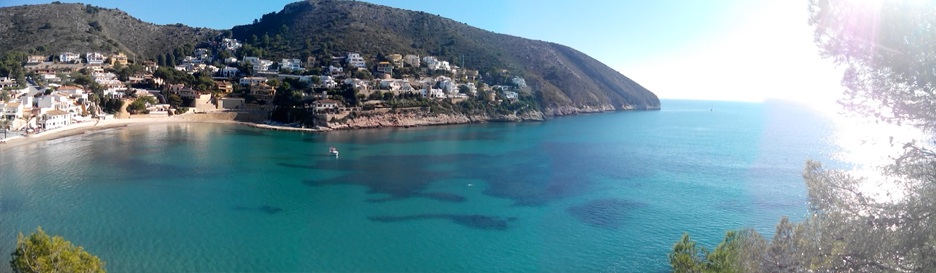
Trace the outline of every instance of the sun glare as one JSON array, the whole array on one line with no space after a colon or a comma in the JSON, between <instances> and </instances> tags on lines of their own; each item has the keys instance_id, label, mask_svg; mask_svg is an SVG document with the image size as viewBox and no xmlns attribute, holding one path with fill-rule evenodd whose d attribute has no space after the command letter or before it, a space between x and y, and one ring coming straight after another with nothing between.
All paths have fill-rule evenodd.
<instances>
[{"instance_id":1,"label":"sun glare","mask_svg":"<svg viewBox=\"0 0 936 273\"><path fill-rule=\"evenodd\" d=\"M866 178L860 191L880 201L885 202L898 200L904 196L894 181L898 178L884 176L879 169L893 162L893 158L901 153L905 143L926 139L924 133L911 126L898 126L893 124L877 123L867 118L849 117L838 115L833 119L834 131L831 140L841 149L833 155L834 160L850 165L849 173L856 176Z\"/></svg>"}]
</instances>

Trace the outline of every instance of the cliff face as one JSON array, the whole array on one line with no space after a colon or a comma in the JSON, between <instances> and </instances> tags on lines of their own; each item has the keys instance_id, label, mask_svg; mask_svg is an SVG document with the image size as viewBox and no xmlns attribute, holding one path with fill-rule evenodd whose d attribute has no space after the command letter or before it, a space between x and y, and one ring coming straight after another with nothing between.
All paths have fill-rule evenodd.
<instances>
[{"instance_id":1,"label":"cliff face","mask_svg":"<svg viewBox=\"0 0 936 273\"><path fill-rule=\"evenodd\" d=\"M486 80L502 81L503 71L525 78L541 107L548 116L612 110L640 110L659 109L660 104L657 96L630 79L591 57L567 46L490 32L435 15L360 2L321 0L310 0L287 5L282 11L265 15L254 24L237 26L232 29L234 37L249 41L258 37L279 37L281 46L267 53L287 55L360 53L368 60L379 55L400 54L415 54L421 56L437 56L441 59L466 68L479 70Z\"/></svg>"}]
</instances>

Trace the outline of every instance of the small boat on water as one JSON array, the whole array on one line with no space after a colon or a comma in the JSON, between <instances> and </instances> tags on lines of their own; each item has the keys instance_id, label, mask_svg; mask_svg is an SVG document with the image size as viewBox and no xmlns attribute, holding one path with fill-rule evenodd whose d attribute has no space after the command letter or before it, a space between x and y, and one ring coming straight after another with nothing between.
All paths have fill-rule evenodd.
<instances>
[{"instance_id":1,"label":"small boat on water","mask_svg":"<svg viewBox=\"0 0 936 273\"><path fill-rule=\"evenodd\" d=\"M339 153L335 147L330 147L329 151L329 155L332 155L337 157Z\"/></svg>"}]
</instances>

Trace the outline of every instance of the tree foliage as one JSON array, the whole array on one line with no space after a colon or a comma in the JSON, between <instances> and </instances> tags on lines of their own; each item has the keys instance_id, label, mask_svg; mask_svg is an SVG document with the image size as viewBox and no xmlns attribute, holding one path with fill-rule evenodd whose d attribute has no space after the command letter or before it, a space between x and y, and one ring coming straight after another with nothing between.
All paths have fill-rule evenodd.
<instances>
[{"instance_id":1,"label":"tree foliage","mask_svg":"<svg viewBox=\"0 0 936 273\"><path fill-rule=\"evenodd\" d=\"M873 116L892 122L908 122L932 130L936 124L936 75L933 69L936 65L936 3L929 1L866 1L812 0L809 6L811 25L815 27L815 41L819 46L823 57L830 58L837 64L847 68L842 81L845 88L845 97L842 101L845 105L856 112Z\"/></svg>"},{"instance_id":2,"label":"tree foliage","mask_svg":"<svg viewBox=\"0 0 936 273\"><path fill-rule=\"evenodd\" d=\"M815 26L815 39L823 56L846 68L843 76L844 98L840 101L850 113L900 125L911 125L927 133L923 139L903 144L903 151L888 165L879 169L880 175L870 178L842 170L827 169L817 162L808 161L803 176L808 191L810 217L799 223L792 223L786 218L782 218L771 241L767 241L754 232L746 233L740 245L740 255L733 267L743 272L930 272L936 268L936 161L934 131L936 124L936 14L936 1L876 1L810 0L810 25ZM679 258L673 265L674 271L696 265L701 259L687 259L687 237L683 237L671 255ZM881 192L869 192L868 184L879 188Z\"/></svg>"},{"instance_id":3,"label":"tree foliage","mask_svg":"<svg viewBox=\"0 0 936 273\"><path fill-rule=\"evenodd\" d=\"M36 231L25 238L21 232L18 236L16 247L10 262L13 272L19 273L32 272L41 273L64 272L87 272L102 273L107 271L104 269L105 263L79 246L75 246L60 236L49 237L39 226Z\"/></svg>"},{"instance_id":4,"label":"tree foliage","mask_svg":"<svg viewBox=\"0 0 936 273\"><path fill-rule=\"evenodd\" d=\"M723 273L744 272L738 270L737 264L742 253L743 232L739 231L728 231L723 242L718 245L713 252L703 247L697 247L695 241L692 241L688 233L684 233L682 237L673 247L673 252L668 255L670 263L674 272L682 273L701 272Z\"/></svg>"},{"instance_id":5,"label":"tree foliage","mask_svg":"<svg viewBox=\"0 0 936 273\"><path fill-rule=\"evenodd\" d=\"M3 53L0 57L0 77L9 77L21 81L25 79L25 70L23 69L27 56L26 52L14 51L8 51Z\"/></svg>"}]
</instances>

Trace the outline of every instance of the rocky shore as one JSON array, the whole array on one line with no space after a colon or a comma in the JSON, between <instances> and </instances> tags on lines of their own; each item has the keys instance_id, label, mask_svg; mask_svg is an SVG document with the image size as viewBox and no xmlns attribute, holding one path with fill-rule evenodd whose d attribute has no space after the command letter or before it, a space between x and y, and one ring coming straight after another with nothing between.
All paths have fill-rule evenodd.
<instances>
[{"instance_id":1,"label":"rocky shore","mask_svg":"<svg viewBox=\"0 0 936 273\"><path fill-rule=\"evenodd\" d=\"M342 122L328 122L325 127L332 130L338 130L368 128L395 127L407 127L437 125L466 124L470 123L501 122L540 121L545 121L545 116L542 112L536 111L529 111L520 115L515 114L498 116L480 115L450 114L431 114L413 111L398 113L388 113L360 116L348 119Z\"/></svg>"}]
</instances>

